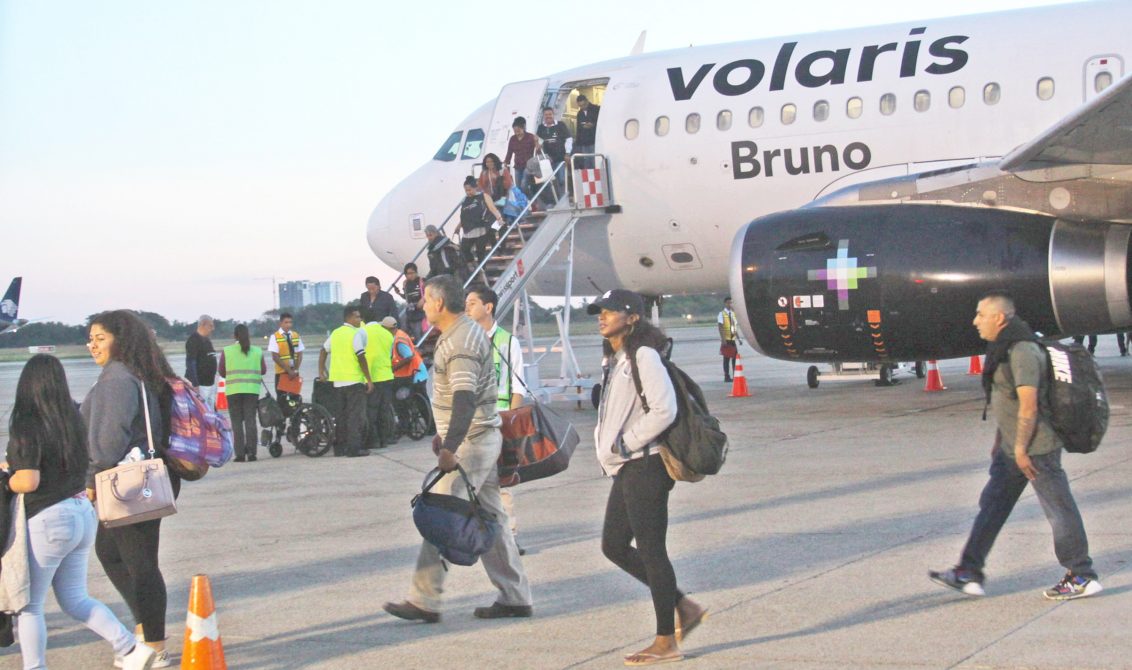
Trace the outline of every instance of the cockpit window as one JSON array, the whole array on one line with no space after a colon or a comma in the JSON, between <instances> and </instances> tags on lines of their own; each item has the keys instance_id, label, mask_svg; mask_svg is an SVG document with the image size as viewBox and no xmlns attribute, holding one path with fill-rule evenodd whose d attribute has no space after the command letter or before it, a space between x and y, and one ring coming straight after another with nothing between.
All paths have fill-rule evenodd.
<instances>
[{"instance_id":1,"label":"cockpit window","mask_svg":"<svg viewBox=\"0 0 1132 670\"><path fill-rule=\"evenodd\" d=\"M468 131L464 144L462 155L462 160L466 160L479 158L482 153L485 134L482 129L473 129Z\"/></svg>"},{"instance_id":2,"label":"cockpit window","mask_svg":"<svg viewBox=\"0 0 1132 670\"><path fill-rule=\"evenodd\" d=\"M434 160L449 162L455 160L459 154L462 131L455 131L449 136L440 149L434 156Z\"/></svg>"}]
</instances>

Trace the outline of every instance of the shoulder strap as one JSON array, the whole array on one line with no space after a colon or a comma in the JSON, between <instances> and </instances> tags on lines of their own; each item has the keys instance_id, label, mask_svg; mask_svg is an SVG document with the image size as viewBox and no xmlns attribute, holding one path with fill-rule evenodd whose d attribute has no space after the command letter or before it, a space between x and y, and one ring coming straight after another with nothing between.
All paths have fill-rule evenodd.
<instances>
[{"instance_id":1,"label":"shoulder strap","mask_svg":"<svg viewBox=\"0 0 1132 670\"><path fill-rule=\"evenodd\" d=\"M651 410L643 390L643 385L640 376L635 355L630 356L626 351L626 355L629 360L631 373L638 396L641 401L643 410L646 414Z\"/></svg>"},{"instance_id":2,"label":"shoulder strap","mask_svg":"<svg viewBox=\"0 0 1132 670\"><path fill-rule=\"evenodd\" d=\"M139 384L141 395L141 402L145 419L148 448L148 452L151 459L155 457L155 450L150 412L148 405L148 398L144 382L139 379Z\"/></svg>"}]
</instances>

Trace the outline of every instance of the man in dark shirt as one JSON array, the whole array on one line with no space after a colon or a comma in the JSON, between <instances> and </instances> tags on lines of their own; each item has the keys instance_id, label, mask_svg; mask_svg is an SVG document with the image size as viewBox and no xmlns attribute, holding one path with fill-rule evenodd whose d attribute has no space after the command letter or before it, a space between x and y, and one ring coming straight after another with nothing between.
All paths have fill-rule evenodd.
<instances>
[{"instance_id":1,"label":"man in dark shirt","mask_svg":"<svg viewBox=\"0 0 1132 670\"><path fill-rule=\"evenodd\" d=\"M562 121L556 121L553 107L543 107L543 120L537 130L537 134L540 140L540 147L551 161L553 169L557 170L559 165L564 162L571 152L573 139L569 129ZM565 172L558 172L557 177L560 194L562 188L565 184Z\"/></svg>"},{"instance_id":2,"label":"man in dark shirt","mask_svg":"<svg viewBox=\"0 0 1132 670\"><path fill-rule=\"evenodd\" d=\"M209 338L215 329L214 320L208 315L201 315L198 320L197 328L188 338L185 345L186 359L186 379L196 387L205 401L211 406L215 406L216 392L217 355Z\"/></svg>"},{"instance_id":3,"label":"man in dark shirt","mask_svg":"<svg viewBox=\"0 0 1132 670\"><path fill-rule=\"evenodd\" d=\"M404 266L403 275L404 273L403 289L394 285L393 289L406 301L405 329L415 341L422 335L422 322L425 317L423 309L424 297L424 280L418 275L418 266L411 262Z\"/></svg>"},{"instance_id":4,"label":"man in dark shirt","mask_svg":"<svg viewBox=\"0 0 1132 670\"><path fill-rule=\"evenodd\" d=\"M576 99L578 110L576 120L576 127L577 133L573 154L591 154L595 152L596 140L596 126L600 110L600 106L590 103L585 95L579 94ZM591 169L594 165L594 158L588 157L577 160L573 167L580 169Z\"/></svg>"},{"instance_id":5,"label":"man in dark shirt","mask_svg":"<svg viewBox=\"0 0 1132 670\"><path fill-rule=\"evenodd\" d=\"M537 147L537 139L526 131L526 121L524 117L519 116L514 119L512 126L513 134L509 139L507 152L503 162L504 166L512 165L516 184L523 188L527 164L533 156Z\"/></svg>"},{"instance_id":6,"label":"man in dark shirt","mask_svg":"<svg viewBox=\"0 0 1132 670\"><path fill-rule=\"evenodd\" d=\"M360 310L364 313L370 312L378 316L376 320L380 321L386 316L397 316L398 309L395 299L387 292L381 290L381 284L379 279L373 276L368 276L365 281L367 290L360 295Z\"/></svg>"}]
</instances>

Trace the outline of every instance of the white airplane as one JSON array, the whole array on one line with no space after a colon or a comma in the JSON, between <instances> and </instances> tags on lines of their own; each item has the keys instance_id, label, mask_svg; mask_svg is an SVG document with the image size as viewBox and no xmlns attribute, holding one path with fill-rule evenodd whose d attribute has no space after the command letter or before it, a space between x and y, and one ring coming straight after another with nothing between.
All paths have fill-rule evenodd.
<instances>
[{"instance_id":1,"label":"white airplane","mask_svg":"<svg viewBox=\"0 0 1132 670\"><path fill-rule=\"evenodd\" d=\"M588 295L621 286L650 295L729 291L750 342L766 355L798 361L904 361L972 355L984 348L970 324L976 300L988 289L1005 288L1016 294L1022 316L1046 335L1102 332L1132 328L1129 251L1132 244L1132 78L1123 77L1132 48L1132 2L1117 0L1083 3L634 55L509 85L455 128L435 157L386 194L368 221L367 237L375 255L397 270L421 249L425 224L440 224L462 196L461 183L488 151L503 158L514 116L525 115L533 132L544 104L572 122L578 92L601 105L595 151L608 159L604 184L618 207L578 222L572 291ZM561 294L561 274L538 275L531 293Z\"/></svg>"}]
</instances>

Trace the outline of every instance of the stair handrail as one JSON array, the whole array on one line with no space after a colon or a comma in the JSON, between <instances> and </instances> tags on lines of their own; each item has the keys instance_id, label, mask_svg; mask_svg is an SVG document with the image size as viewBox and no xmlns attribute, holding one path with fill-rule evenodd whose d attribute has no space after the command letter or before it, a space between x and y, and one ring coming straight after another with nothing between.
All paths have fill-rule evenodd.
<instances>
[{"instance_id":1,"label":"stair handrail","mask_svg":"<svg viewBox=\"0 0 1132 670\"><path fill-rule=\"evenodd\" d=\"M528 203L510 225L505 230L501 232L495 244L463 284L465 291L469 286L473 285L476 278L502 245L508 235L519 226L524 217L530 213L531 208L547 187L557 181L557 173L565 167L566 163L562 162L551 172L551 178L547 179L535 193L528 199ZM421 335L415 346L420 347L435 328L431 324L429 329Z\"/></svg>"}]
</instances>

